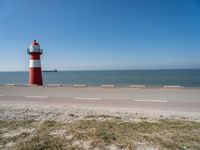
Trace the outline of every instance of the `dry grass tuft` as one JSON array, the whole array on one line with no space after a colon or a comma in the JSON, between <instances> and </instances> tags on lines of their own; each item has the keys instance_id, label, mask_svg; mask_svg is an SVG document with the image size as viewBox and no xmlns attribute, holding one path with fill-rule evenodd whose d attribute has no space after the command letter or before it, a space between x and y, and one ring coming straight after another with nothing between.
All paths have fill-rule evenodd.
<instances>
[{"instance_id":1,"label":"dry grass tuft","mask_svg":"<svg viewBox=\"0 0 200 150\"><path fill-rule=\"evenodd\" d=\"M0 121L0 136L2 141L2 136L5 133L9 130L14 130L18 128L35 127L35 131L32 133L23 133L17 136L3 140L0 144L3 149L8 145L12 146L12 149L23 150L33 150L31 149L40 150L46 149L49 150L53 149L62 150L60 149L67 150L92 149L96 148L103 149L113 148L122 149L140 149L144 148L165 149L200 149L200 123L196 122L177 120L169 120L165 119L154 122L149 122L143 119L139 122L123 122L121 119L115 118L111 120L99 121L95 119L91 120L82 120L77 122L71 123L61 123L53 121L46 121L41 123L32 121ZM55 131L60 131L67 131L61 136L56 136L51 133ZM14 144L8 144L10 143L16 143Z\"/></svg>"}]
</instances>

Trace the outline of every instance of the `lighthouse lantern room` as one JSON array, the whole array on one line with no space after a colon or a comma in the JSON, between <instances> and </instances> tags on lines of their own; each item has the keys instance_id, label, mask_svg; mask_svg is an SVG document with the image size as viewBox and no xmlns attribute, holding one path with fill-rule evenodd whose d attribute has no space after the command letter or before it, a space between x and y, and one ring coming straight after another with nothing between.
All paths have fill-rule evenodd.
<instances>
[{"instance_id":1,"label":"lighthouse lantern room","mask_svg":"<svg viewBox=\"0 0 200 150\"><path fill-rule=\"evenodd\" d=\"M44 52L42 51L44 50L40 49L40 45L35 41L37 40L35 40L31 43L30 48L27 49L27 51L30 57L29 64L29 79L28 83L31 85L43 85L42 74L41 64L40 59L40 55Z\"/></svg>"}]
</instances>

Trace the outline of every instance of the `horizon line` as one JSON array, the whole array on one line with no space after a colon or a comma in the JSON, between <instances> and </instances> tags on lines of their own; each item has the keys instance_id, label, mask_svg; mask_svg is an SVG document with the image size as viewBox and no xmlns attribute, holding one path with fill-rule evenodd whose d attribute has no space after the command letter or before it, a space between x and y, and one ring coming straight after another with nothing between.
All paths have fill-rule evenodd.
<instances>
[{"instance_id":1,"label":"horizon line","mask_svg":"<svg viewBox=\"0 0 200 150\"><path fill-rule=\"evenodd\" d=\"M67 70L60 70L56 69L58 72L63 71L129 71L134 70L132 71L137 70L199 70L200 68L157 68L153 69L155 68L147 69L149 68L146 68L142 69L83 69ZM28 70L3 70L1 71L0 69L0 72L28 72ZM55 70L53 69L43 69L46 70Z\"/></svg>"}]
</instances>

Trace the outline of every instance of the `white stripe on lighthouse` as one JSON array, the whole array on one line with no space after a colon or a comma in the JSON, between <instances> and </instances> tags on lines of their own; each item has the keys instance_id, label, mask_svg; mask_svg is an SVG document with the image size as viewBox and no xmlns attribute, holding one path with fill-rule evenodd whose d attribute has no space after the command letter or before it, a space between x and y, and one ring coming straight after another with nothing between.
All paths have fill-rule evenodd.
<instances>
[{"instance_id":1,"label":"white stripe on lighthouse","mask_svg":"<svg viewBox=\"0 0 200 150\"><path fill-rule=\"evenodd\" d=\"M30 46L30 52L40 52L40 46L38 45L33 45L35 46Z\"/></svg>"},{"instance_id":2,"label":"white stripe on lighthouse","mask_svg":"<svg viewBox=\"0 0 200 150\"><path fill-rule=\"evenodd\" d=\"M29 63L29 68L39 67L40 69L41 65L40 60L30 60Z\"/></svg>"}]
</instances>

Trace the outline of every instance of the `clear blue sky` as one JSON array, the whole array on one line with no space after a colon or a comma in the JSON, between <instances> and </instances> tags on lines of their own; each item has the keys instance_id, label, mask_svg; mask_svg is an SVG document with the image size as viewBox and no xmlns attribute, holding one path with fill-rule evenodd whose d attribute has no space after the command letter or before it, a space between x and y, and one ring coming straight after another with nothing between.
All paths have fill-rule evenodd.
<instances>
[{"instance_id":1,"label":"clear blue sky","mask_svg":"<svg viewBox=\"0 0 200 150\"><path fill-rule=\"evenodd\" d=\"M26 50L32 40L37 39L44 50L42 57L42 63L43 69L73 70L108 69L139 69L194 68L200 68L200 0L33 0L0 0L0 50L1 54L0 65L0 71L10 70L28 70L28 57Z\"/></svg>"}]
</instances>

